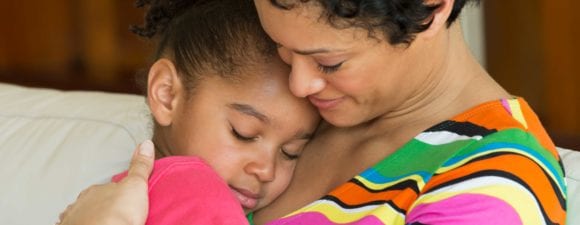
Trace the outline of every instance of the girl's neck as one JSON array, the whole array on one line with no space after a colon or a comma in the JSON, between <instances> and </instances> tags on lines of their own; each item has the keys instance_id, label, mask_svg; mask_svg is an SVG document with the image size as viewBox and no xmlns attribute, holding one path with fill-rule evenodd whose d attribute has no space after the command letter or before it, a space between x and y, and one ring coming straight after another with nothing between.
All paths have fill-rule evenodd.
<instances>
[{"instance_id":1,"label":"girl's neck","mask_svg":"<svg viewBox=\"0 0 580 225\"><path fill-rule=\"evenodd\" d=\"M168 139L163 136L164 132L162 132L160 127L156 125L154 129L152 140L154 144L155 150L155 158L158 159L173 155L170 151L168 144L165 140L167 140Z\"/></svg>"}]
</instances>

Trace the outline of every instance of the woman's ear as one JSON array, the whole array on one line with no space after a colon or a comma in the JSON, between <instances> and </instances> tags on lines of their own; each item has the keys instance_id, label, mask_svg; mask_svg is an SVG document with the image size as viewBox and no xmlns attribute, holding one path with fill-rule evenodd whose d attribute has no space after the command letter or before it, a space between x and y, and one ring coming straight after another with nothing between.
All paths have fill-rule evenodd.
<instances>
[{"instance_id":1,"label":"woman's ear","mask_svg":"<svg viewBox=\"0 0 580 225\"><path fill-rule=\"evenodd\" d=\"M163 58L156 61L151 67L148 74L147 101L152 114L153 114L154 118L160 126L170 126L176 114L176 109L183 91L183 87L180 80L176 69L172 61Z\"/></svg>"},{"instance_id":2,"label":"woman's ear","mask_svg":"<svg viewBox=\"0 0 580 225\"><path fill-rule=\"evenodd\" d=\"M447 21L452 11L455 0L425 0L425 4L430 5L439 5L439 8L435 9L430 19L431 24L428 29L420 33L423 37L429 38L434 36L442 30L447 28ZM428 22L430 21L425 21Z\"/></svg>"}]
</instances>

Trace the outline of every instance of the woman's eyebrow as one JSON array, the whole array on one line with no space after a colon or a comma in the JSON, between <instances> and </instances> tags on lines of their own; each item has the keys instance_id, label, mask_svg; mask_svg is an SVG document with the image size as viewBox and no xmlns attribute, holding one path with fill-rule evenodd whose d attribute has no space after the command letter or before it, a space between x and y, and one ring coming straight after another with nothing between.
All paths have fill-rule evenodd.
<instances>
[{"instance_id":1,"label":"woman's eyebrow","mask_svg":"<svg viewBox=\"0 0 580 225\"><path fill-rule=\"evenodd\" d=\"M326 53L333 52L333 50L324 48L318 48L320 49L316 49L300 50L296 49L292 50L298 54L303 55L310 55L322 53Z\"/></svg>"},{"instance_id":2,"label":"woman's eyebrow","mask_svg":"<svg viewBox=\"0 0 580 225\"><path fill-rule=\"evenodd\" d=\"M262 113L261 113L253 107L252 106L247 104L232 103L228 105L231 108L239 112L256 118L261 121L265 123L270 123L270 121L268 117Z\"/></svg>"},{"instance_id":3,"label":"woman's eyebrow","mask_svg":"<svg viewBox=\"0 0 580 225\"><path fill-rule=\"evenodd\" d=\"M291 50L291 51L301 55L310 55L322 53L339 52L341 52L345 51L340 49L322 48L318 48L316 49L307 49L303 50L297 49L288 49ZM277 48L281 48L284 47L284 46L276 42L275 43Z\"/></svg>"}]
</instances>

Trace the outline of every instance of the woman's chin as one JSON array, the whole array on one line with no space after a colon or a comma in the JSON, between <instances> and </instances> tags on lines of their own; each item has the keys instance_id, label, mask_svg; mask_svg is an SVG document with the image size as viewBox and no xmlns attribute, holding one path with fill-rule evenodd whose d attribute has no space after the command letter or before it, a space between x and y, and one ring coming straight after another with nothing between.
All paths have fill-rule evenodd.
<instances>
[{"instance_id":1,"label":"woman's chin","mask_svg":"<svg viewBox=\"0 0 580 225\"><path fill-rule=\"evenodd\" d=\"M328 123L336 127L339 127L344 128L356 126L362 123L362 120L358 120L354 117L349 114L344 112L332 111L323 111L325 112L320 112L322 118Z\"/></svg>"}]
</instances>

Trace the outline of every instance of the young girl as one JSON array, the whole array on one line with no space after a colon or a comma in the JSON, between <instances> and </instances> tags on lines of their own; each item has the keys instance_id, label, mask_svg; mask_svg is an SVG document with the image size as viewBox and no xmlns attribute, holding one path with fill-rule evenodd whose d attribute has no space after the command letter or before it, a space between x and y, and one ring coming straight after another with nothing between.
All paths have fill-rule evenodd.
<instances>
[{"instance_id":1,"label":"young girl","mask_svg":"<svg viewBox=\"0 0 580 225\"><path fill-rule=\"evenodd\" d=\"M288 68L276 55L275 46L262 31L251 1L241 0L181 1L138 1L139 6L149 5L145 26L133 29L141 36L158 38L158 46L155 63L149 69L147 87L147 100L155 122L153 139L158 158L152 176L149 180L149 196L150 206L147 224L248 224L245 215L270 203L286 188L291 178L296 160L317 126L319 118L315 110L306 100L295 97L289 91L287 78ZM116 181L124 177L125 173L114 177Z\"/></svg>"}]
</instances>

